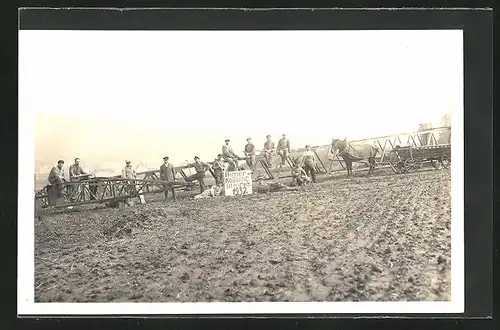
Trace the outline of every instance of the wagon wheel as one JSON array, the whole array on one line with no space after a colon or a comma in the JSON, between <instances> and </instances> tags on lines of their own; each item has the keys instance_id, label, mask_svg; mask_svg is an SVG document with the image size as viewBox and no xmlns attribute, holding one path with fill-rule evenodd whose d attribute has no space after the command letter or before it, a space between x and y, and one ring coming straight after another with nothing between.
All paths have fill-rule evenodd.
<instances>
[{"instance_id":1,"label":"wagon wheel","mask_svg":"<svg viewBox=\"0 0 500 330\"><path fill-rule=\"evenodd\" d=\"M404 162L404 171L403 173L409 172L411 170L415 170L419 169L420 166L419 165L414 159L406 159Z\"/></svg>"},{"instance_id":2,"label":"wagon wheel","mask_svg":"<svg viewBox=\"0 0 500 330\"><path fill-rule=\"evenodd\" d=\"M449 167L450 161L448 157L447 156L443 156L440 160L440 164L446 169L450 168Z\"/></svg>"},{"instance_id":3,"label":"wagon wheel","mask_svg":"<svg viewBox=\"0 0 500 330\"><path fill-rule=\"evenodd\" d=\"M442 165L441 160L436 159L432 159L431 162L431 163L435 169L441 169L442 167Z\"/></svg>"},{"instance_id":4,"label":"wagon wheel","mask_svg":"<svg viewBox=\"0 0 500 330\"><path fill-rule=\"evenodd\" d=\"M399 159L398 155L394 152L391 152L388 157L388 161L391 166L392 170L397 174L399 174L403 173L403 166L404 166L403 162Z\"/></svg>"}]
</instances>

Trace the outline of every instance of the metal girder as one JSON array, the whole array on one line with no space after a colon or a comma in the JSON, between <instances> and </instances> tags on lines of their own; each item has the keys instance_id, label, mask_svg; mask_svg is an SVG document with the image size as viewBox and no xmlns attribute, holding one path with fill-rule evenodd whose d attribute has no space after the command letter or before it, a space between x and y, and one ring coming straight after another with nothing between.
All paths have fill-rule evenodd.
<instances>
[{"instance_id":1,"label":"metal girder","mask_svg":"<svg viewBox=\"0 0 500 330\"><path fill-rule=\"evenodd\" d=\"M97 178L95 179L86 180L75 182L66 182L60 185L49 185L45 187L39 192L36 193L35 197L43 202L47 206L64 207L100 203L123 200L153 193L163 192L166 186L170 189L184 188L194 184L175 181L166 181L147 179L134 179L134 180L115 178ZM55 205L50 200L49 189L58 189L58 194L62 193L65 202L59 205Z\"/></svg>"}]
</instances>

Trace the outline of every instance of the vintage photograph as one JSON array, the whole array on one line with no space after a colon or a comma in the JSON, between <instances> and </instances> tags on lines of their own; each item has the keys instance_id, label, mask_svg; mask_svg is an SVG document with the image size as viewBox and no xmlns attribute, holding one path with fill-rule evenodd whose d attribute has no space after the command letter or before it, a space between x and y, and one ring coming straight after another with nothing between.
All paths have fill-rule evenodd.
<instances>
[{"instance_id":1,"label":"vintage photograph","mask_svg":"<svg viewBox=\"0 0 500 330\"><path fill-rule=\"evenodd\" d=\"M19 31L19 112L30 119L32 153L34 178L34 217L25 223L33 228L33 248L33 290L35 303L114 302L186 302L446 302L452 300L452 271L464 265L452 264L452 181L456 159L463 160L463 146L462 127L452 126L463 124L463 39L461 30L323 31Z\"/></svg>"}]
</instances>

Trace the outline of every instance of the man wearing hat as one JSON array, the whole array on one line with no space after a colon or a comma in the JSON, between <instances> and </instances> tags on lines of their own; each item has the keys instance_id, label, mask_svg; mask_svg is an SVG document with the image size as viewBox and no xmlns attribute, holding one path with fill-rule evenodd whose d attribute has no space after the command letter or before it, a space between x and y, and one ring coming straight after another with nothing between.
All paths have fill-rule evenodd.
<instances>
[{"instance_id":1,"label":"man wearing hat","mask_svg":"<svg viewBox=\"0 0 500 330\"><path fill-rule=\"evenodd\" d=\"M254 171L256 164L256 157L255 146L252 142L251 138L247 138L247 144L244 151L245 153L246 162L252 172Z\"/></svg>"},{"instance_id":2,"label":"man wearing hat","mask_svg":"<svg viewBox=\"0 0 500 330\"><path fill-rule=\"evenodd\" d=\"M131 161L127 160L125 161L126 165L125 167L122 171L121 174L122 178L126 179L130 179L132 180L136 178L136 171L132 168Z\"/></svg>"},{"instance_id":3,"label":"man wearing hat","mask_svg":"<svg viewBox=\"0 0 500 330\"><path fill-rule=\"evenodd\" d=\"M127 160L126 159L126 164L125 168L121 171L121 176L123 179L134 180L136 179L136 171L132 168L131 161ZM125 189L127 193L128 194L132 194L135 190L135 183L130 182L132 181L127 181L125 184ZM125 204L129 205L129 200L127 199Z\"/></svg>"},{"instance_id":4,"label":"man wearing hat","mask_svg":"<svg viewBox=\"0 0 500 330\"><path fill-rule=\"evenodd\" d=\"M199 157L195 156L194 158L195 162L191 164L187 164L189 165L187 166L194 167L196 171L196 173L187 178L186 181L191 182L197 180L199 183L201 193L205 192L205 186L206 188L204 181L206 171L209 169L209 165L203 162L201 162Z\"/></svg>"},{"instance_id":5,"label":"man wearing hat","mask_svg":"<svg viewBox=\"0 0 500 330\"><path fill-rule=\"evenodd\" d=\"M272 162L271 164L273 154L275 150L275 145L273 141L271 140L271 136L269 135L266 136L266 141L264 144L264 155L267 166L270 168L272 167Z\"/></svg>"},{"instance_id":6,"label":"man wearing hat","mask_svg":"<svg viewBox=\"0 0 500 330\"><path fill-rule=\"evenodd\" d=\"M290 153L290 143L286 136L286 134L283 134L281 139L278 141L277 150L277 151L281 158L281 166L285 166L287 158Z\"/></svg>"},{"instance_id":7,"label":"man wearing hat","mask_svg":"<svg viewBox=\"0 0 500 330\"><path fill-rule=\"evenodd\" d=\"M216 182L216 185L219 187L223 185L223 178L224 166L223 155L219 153L217 158L216 158L212 164L212 170L213 170Z\"/></svg>"},{"instance_id":8,"label":"man wearing hat","mask_svg":"<svg viewBox=\"0 0 500 330\"><path fill-rule=\"evenodd\" d=\"M312 178L312 182L316 183L316 178L315 159L315 155L314 151L310 149L310 145L306 145L302 160L301 162L307 175Z\"/></svg>"},{"instance_id":9,"label":"man wearing hat","mask_svg":"<svg viewBox=\"0 0 500 330\"><path fill-rule=\"evenodd\" d=\"M229 163L228 171L234 171L239 169L238 162L239 164L239 156L233 151L231 146L230 145L230 141L231 140L227 139L225 141L225 145L223 145L222 150L223 159Z\"/></svg>"},{"instance_id":10,"label":"man wearing hat","mask_svg":"<svg viewBox=\"0 0 500 330\"><path fill-rule=\"evenodd\" d=\"M169 157L165 156L163 159L164 163L160 167L160 180L164 181L168 181L170 182L175 181L175 170L173 166L169 161ZM167 199L169 190L171 191L173 198L175 202L176 198L175 192L173 186L170 186L166 184L164 186L164 192L166 201Z\"/></svg>"}]
</instances>

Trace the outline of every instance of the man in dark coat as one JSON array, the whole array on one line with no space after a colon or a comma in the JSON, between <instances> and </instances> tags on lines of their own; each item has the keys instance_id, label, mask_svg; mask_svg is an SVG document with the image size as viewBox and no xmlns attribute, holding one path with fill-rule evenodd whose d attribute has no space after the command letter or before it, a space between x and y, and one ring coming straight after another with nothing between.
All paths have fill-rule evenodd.
<instances>
[{"instance_id":1,"label":"man in dark coat","mask_svg":"<svg viewBox=\"0 0 500 330\"><path fill-rule=\"evenodd\" d=\"M171 182L175 181L175 170L173 166L169 161L169 157L167 156L163 158L164 162L165 163L160 166L160 180L163 181L167 181ZM164 184L164 189L165 199L167 200L169 190L171 191L173 198L174 202L176 200L176 196L175 193L174 188L172 185Z\"/></svg>"},{"instance_id":2,"label":"man in dark coat","mask_svg":"<svg viewBox=\"0 0 500 330\"><path fill-rule=\"evenodd\" d=\"M62 197L65 198L64 186L63 185L66 181L63 168L64 164L64 160L59 160L56 166L53 167L50 172L48 177L48 181L50 185L47 187L47 191L50 205L55 205L58 200Z\"/></svg>"},{"instance_id":3,"label":"man in dark coat","mask_svg":"<svg viewBox=\"0 0 500 330\"><path fill-rule=\"evenodd\" d=\"M206 172L209 168L209 165L203 162L201 162L199 157L195 156L194 158L195 162L191 164L187 165L195 168L196 172L196 173L187 178L187 181L190 182L197 180L199 182L200 188L201 193L203 193L206 187L205 184L204 180Z\"/></svg>"},{"instance_id":4,"label":"man in dark coat","mask_svg":"<svg viewBox=\"0 0 500 330\"><path fill-rule=\"evenodd\" d=\"M255 170L256 162L256 151L255 146L252 142L251 138L247 138L247 144L245 147L245 154L246 162L252 172Z\"/></svg>"},{"instance_id":5,"label":"man in dark coat","mask_svg":"<svg viewBox=\"0 0 500 330\"><path fill-rule=\"evenodd\" d=\"M223 175L225 168L224 164L223 155L222 154L218 154L218 156L214 161L212 164L212 169L214 173L215 178L217 187L219 187L223 186Z\"/></svg>"}]
</instances>

